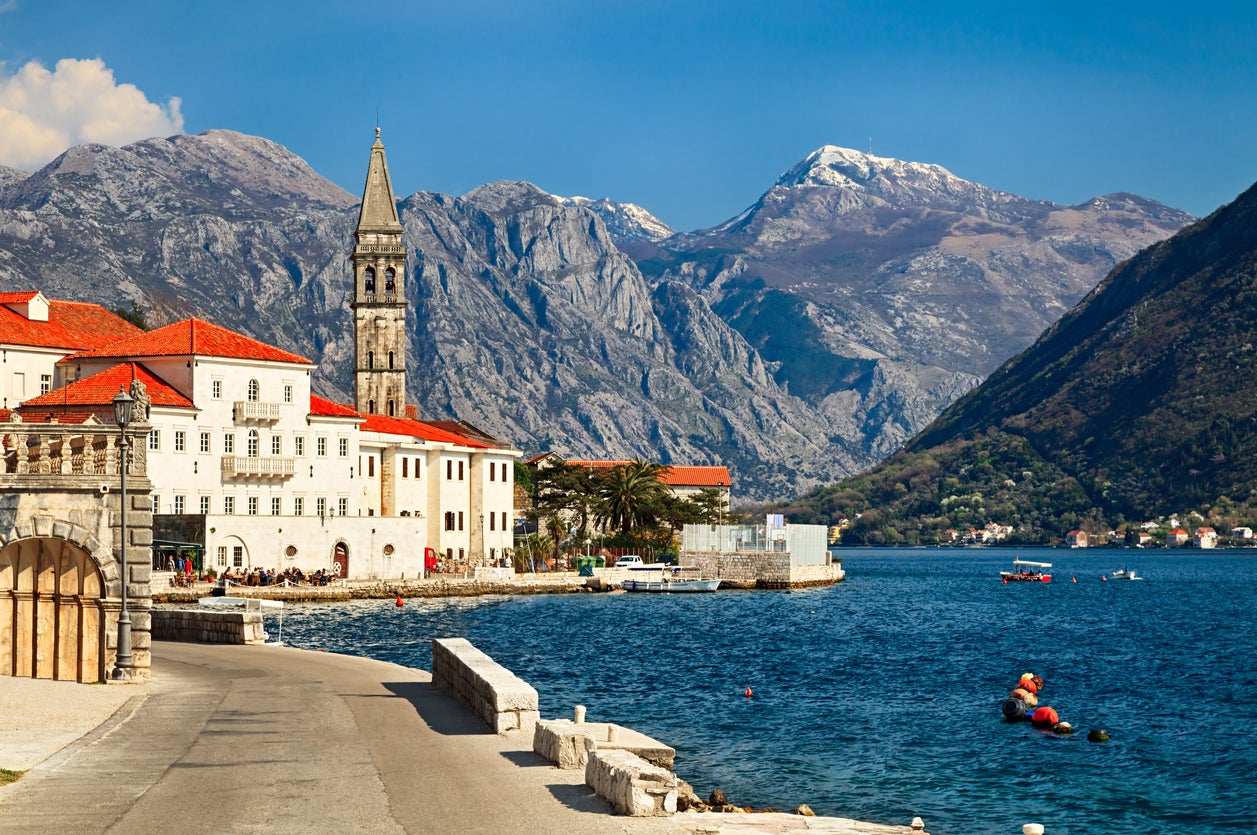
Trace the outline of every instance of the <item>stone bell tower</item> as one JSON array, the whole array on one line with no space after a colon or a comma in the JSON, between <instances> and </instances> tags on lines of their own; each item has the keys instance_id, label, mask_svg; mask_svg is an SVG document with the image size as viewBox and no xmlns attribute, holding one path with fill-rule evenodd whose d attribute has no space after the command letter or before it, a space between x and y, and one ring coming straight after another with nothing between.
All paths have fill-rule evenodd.
<instances>
[{"instance_id":1,"label":"stone bell tower","mask_svg":"<svg viewBox=\"0 0 1257 835\"><path fill-rule=\"evenodd\" d=\"M369 165L351 259L354 276L353 308L355 328L355 408L359 413L403 417L405 413L406 381L406 347L405 252L400 224L378 126Z\"/></svg>"}]
</instances>

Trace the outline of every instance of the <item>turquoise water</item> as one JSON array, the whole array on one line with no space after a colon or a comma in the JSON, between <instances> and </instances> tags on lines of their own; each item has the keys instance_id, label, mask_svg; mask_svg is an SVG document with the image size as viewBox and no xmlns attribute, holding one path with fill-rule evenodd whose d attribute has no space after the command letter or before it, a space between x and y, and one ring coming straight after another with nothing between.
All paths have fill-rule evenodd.
<instances>
[{"instance_id":1,"label":"turquoise water","mask_svg":"<svg viewBox=\"0 0 1257 835\"><path fill-rule=\"evenodd\" d=\"M284 618L284 638L291 645L364 655L428 669L433 637L464 636L539 689L543 716L570 715L572 704L587 704L590 718L631 725L678 748L676 771L704 796L719 786L738 804L789 809L806 802L819 813L901 825L920 814L932 835L1008 835L1027 822L1042 822L1050 835L1181 833L1205 835L1257 831L1257 747L1251 721L1257 707L1257 552L850 549L841 552L849 580L835 587L787 592L722 592L706 595L573 595L408 601L400 610L390 601L290 606ZM1052 706L1079 731L1069 738L1002 721L998 707L1024 671L1039 673L1047 682L1040 703ZM1002 584L997 576L1016 554L1054 563L1052 584ZM1146 580L1100 582L1100 576L1129 563ZM1109 743L1087 743L1089 728L1107 728Z\"/></svg>"}]
</instances>

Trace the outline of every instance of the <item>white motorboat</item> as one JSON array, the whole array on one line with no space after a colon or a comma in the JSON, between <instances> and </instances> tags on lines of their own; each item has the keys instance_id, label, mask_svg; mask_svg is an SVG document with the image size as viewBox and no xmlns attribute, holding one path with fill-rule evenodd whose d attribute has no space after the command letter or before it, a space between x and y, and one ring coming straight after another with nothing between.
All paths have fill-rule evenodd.
<instances>
[{"instance_id":1,"label":"white motorboat","mask_svg":"<svg viewBox=\"0 0 1257 835\"><path fill-rule=\"evenodd\" d=\"M717 590L721 582L719 579L704 578L698 574L697 569L689 568L659 566L660 578L623 580L622 586L625 591L632 592L679 593L712 592Z\"/></svg>"},{"instance_id":2,"label":"white motorboat","mask_svg":"<svg viewBox=\"0 0 1257 835\"><path fill-rule=\"evenodd\" d=\"M1121 568L1110 573L1110 579L1121 580L1140 580L1145 579L1136 575L1136 571L1133 569Z\"/></svg>"}]
</instances>

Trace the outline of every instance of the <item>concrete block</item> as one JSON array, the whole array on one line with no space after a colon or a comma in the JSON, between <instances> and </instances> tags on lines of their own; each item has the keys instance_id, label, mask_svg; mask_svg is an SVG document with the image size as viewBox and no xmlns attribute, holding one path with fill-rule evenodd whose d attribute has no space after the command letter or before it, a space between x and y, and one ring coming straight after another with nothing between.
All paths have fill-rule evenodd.
<instances>
[{"instance_id":1,"label":"concrete block","mask_svg":"<svg viewBox=\"0 0 1257 835\"><path fill-rule=\"evenodd\" d=\"M654 766L632 753L621 750L589 750L585 773L586 784L622 814L633 816L666 816L676 813L678 783L676 775L664 769Z\"/></svg>"},{"instance_id":2,"label":"concrete block","mask_svg":"<svg viewBox=\"0 0 1257 835\"><path fill-rule=\"evenodd\" d=\"M574 723L570 720L561 719L557 720L539 721L535 726L533 740L533 751L561 769L573 769L584 768L587 763L586 741L593 741L588 725Z\"/></svg>"}]
</instances>

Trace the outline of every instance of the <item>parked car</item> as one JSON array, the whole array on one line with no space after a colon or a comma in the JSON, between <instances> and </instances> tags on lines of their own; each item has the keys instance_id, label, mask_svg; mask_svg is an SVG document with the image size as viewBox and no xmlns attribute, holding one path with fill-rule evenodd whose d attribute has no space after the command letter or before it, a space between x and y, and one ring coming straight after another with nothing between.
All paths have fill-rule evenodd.
<instances>
[{"instance_id":1,"label":"parked car","mask_svg":"<svg viewBox=\"0 0 1257 835\"><path fill-rule=\"evenodd\" d=\"M625 555L618 558L614 567L619 568L624 568L643 567L645 563L640 555Z\"/></svg>"}]
</instances>

